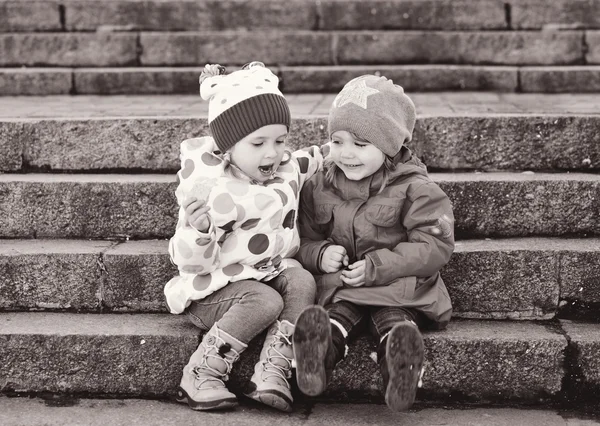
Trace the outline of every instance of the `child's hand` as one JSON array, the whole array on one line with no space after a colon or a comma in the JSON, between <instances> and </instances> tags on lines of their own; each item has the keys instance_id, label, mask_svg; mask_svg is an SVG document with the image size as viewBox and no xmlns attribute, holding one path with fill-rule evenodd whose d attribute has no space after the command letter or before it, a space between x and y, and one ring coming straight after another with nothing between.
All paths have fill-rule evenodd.
<instances>
[{"instance_id":1,"label":"child's hand","mask_svg":"<svg viewBox=\"0 0 600 426\"><path fill-rule=\"evenodd\" d=\"M347 255L346 250L343 246L335 245L329 245L325 250L322 257L321 262L320 268L326 273L334 273L340 270L344 266L348 266L349 259Z\"/></svg>"},{"instance_id":2,"label":"child's hand","mask_svg":"<svg viewBox=\"0 0 600 426\"><path fill-rule=\"evenodd\" d=\"M361 260L354 263L344 270L341 275L341 280L347 285L351 287L360 287L365 285L365 260Z\"/></svg>"},{"instance_id":3,"label":"child's hand","mask_svg":"<svg viewBox=\"0 0 600 426\"><path fill-rule=\"evenodd\" d=\"M183 203L183 207L185 211L185 217L188 223L197 230L204 233L207 232L210 226L210 220L208 214L207 214L211 207L205 205L206 202L203 200L198 200L195 198L188 198Z\"/></svg>"}]
</instances>

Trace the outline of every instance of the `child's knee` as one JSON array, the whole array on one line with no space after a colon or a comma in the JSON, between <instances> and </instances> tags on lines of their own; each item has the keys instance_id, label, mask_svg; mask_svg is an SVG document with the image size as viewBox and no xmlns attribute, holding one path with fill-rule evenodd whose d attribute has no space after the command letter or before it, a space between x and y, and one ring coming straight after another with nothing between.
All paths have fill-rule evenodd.
<instances>
[{"instance_id":1,"label":"child's knee","mask_svg":"<svg viewBox=\"0 0 600 426\"><path fill-rule=\"evenodd\" d=\"M276 291L270 287L262 283L262 287L260 291L261 305L260 309L262 313L272 321L269 322L274 322L280 315L284 308L284 302L282 296Z\"/></svg>"},{"instance_id":2,"label":"child's knee","mask_svg":"<svg viewBox=\"0 0 600 426\"><path fill-rule=\"evenodd\" d=\"M287 291L296 294L302 294L314 298L316 291L316 284L313 275L304 268L291 268L286 270L287 286Z\"/></svg>"}]
</instances>

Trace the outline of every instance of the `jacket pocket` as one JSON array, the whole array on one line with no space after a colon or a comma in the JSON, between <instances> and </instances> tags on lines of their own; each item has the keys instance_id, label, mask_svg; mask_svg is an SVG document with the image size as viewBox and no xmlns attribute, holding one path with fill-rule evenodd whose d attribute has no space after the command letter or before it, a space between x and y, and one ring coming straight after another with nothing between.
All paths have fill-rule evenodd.
<instances>
[{"instance_id":1,"label":"jacket pocket","mask_svg":"<svg viewBox=\"0 0 600 426\"><path fill-rule=\"evenodd\" d=\"M321 204L315 206L315 222L318 224L326 224L330 222L332 218L335 205L333 204Z\"/></svg>"},{"instance_id":2,"label":"jacket pocket","mask_svg":"<svg viewBox=\"0 0 600 426\"><path fill-rule=\"evenodd\" d=\"M397 224L400 216L402 203L396 203L394 204L373 204L366 208L365 215L366 219L374 225L384 227L391 227Z\"/></svg>"}]
</instances>

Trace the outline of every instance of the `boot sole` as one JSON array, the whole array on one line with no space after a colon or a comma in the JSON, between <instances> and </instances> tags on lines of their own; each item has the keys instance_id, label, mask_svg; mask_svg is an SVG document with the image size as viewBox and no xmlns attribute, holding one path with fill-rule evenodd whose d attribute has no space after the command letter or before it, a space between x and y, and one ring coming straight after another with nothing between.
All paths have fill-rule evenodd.
<instances>
[{"instance_id":1,"label":"boot sole","mask_svg":"<svg viewBox=\"0 0 600 426\"><path fill-rule=\"evenodd\" d=\"M187 404L192 410L198 411L219 410L223 410L227 409L232 408L238 405L238 402L236 398L231 398L209 401L198 402L190 398L186 391L179 387L176 402Z\"/></svg>"},{"instance_id":2,"label":"boot sole","mask_svg":"<svg viewBox=\"0 0 600 426\"><path fill-rule=\"evenodd\" d=\"M322 393L325 389L327 385L327 381L325 365L325 359L331 337L331 333L329 317L325 309L319 306L312 306L303 311L297 320L293 337L293 349L296 362L296 374L298 387L305 395L312 396L316 396Z\"/></svg>"},{"instance_id":3,"label":"boot sole","mask_svg":"<svg viewBox=\"0 0 600 426\"><path fill-rule=\"evenodd\" d=\"M424 357L424 345L422 337L416 326L407 323L403 323L394 327L388 336L386 347L386 360L388 367L389 375L389 379L385 394L385 400L388 407L395 411L405 411L409 409L414 402Z\"/></svg>"},{"instance_id":4,"label":"boot sole","mask_svg":"<svg viewBox=\"0 0 600 426\"><path fill-rule=\"evenodd\" d=\"M288 396L281 392L274 390L264 390L262 391L255 391L245 395L252 399L259 402L283 412L292 412L292 401Z\"/></svg>"}]
</instances>

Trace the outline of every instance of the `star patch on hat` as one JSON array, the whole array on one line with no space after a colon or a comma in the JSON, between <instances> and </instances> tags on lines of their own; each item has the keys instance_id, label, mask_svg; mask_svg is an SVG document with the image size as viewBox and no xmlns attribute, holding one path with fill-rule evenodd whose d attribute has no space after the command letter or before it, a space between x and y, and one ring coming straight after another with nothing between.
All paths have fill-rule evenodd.
<instances>
[{"instance_id":1,"label":"star patch on hat","mask_svg":"<svg viewBox=\"0 0 600 426\"><path fill-rule=\"evenodd\" d=\"M335 107L340 107L350 103L352 103L364 109L367 109L367 103L369 95L380 93L380 91L374 88L368 87L365 80L360 80L353 84L347 85L344 88L335 99L333 105Z\"/></svg>"}]
</instances>

